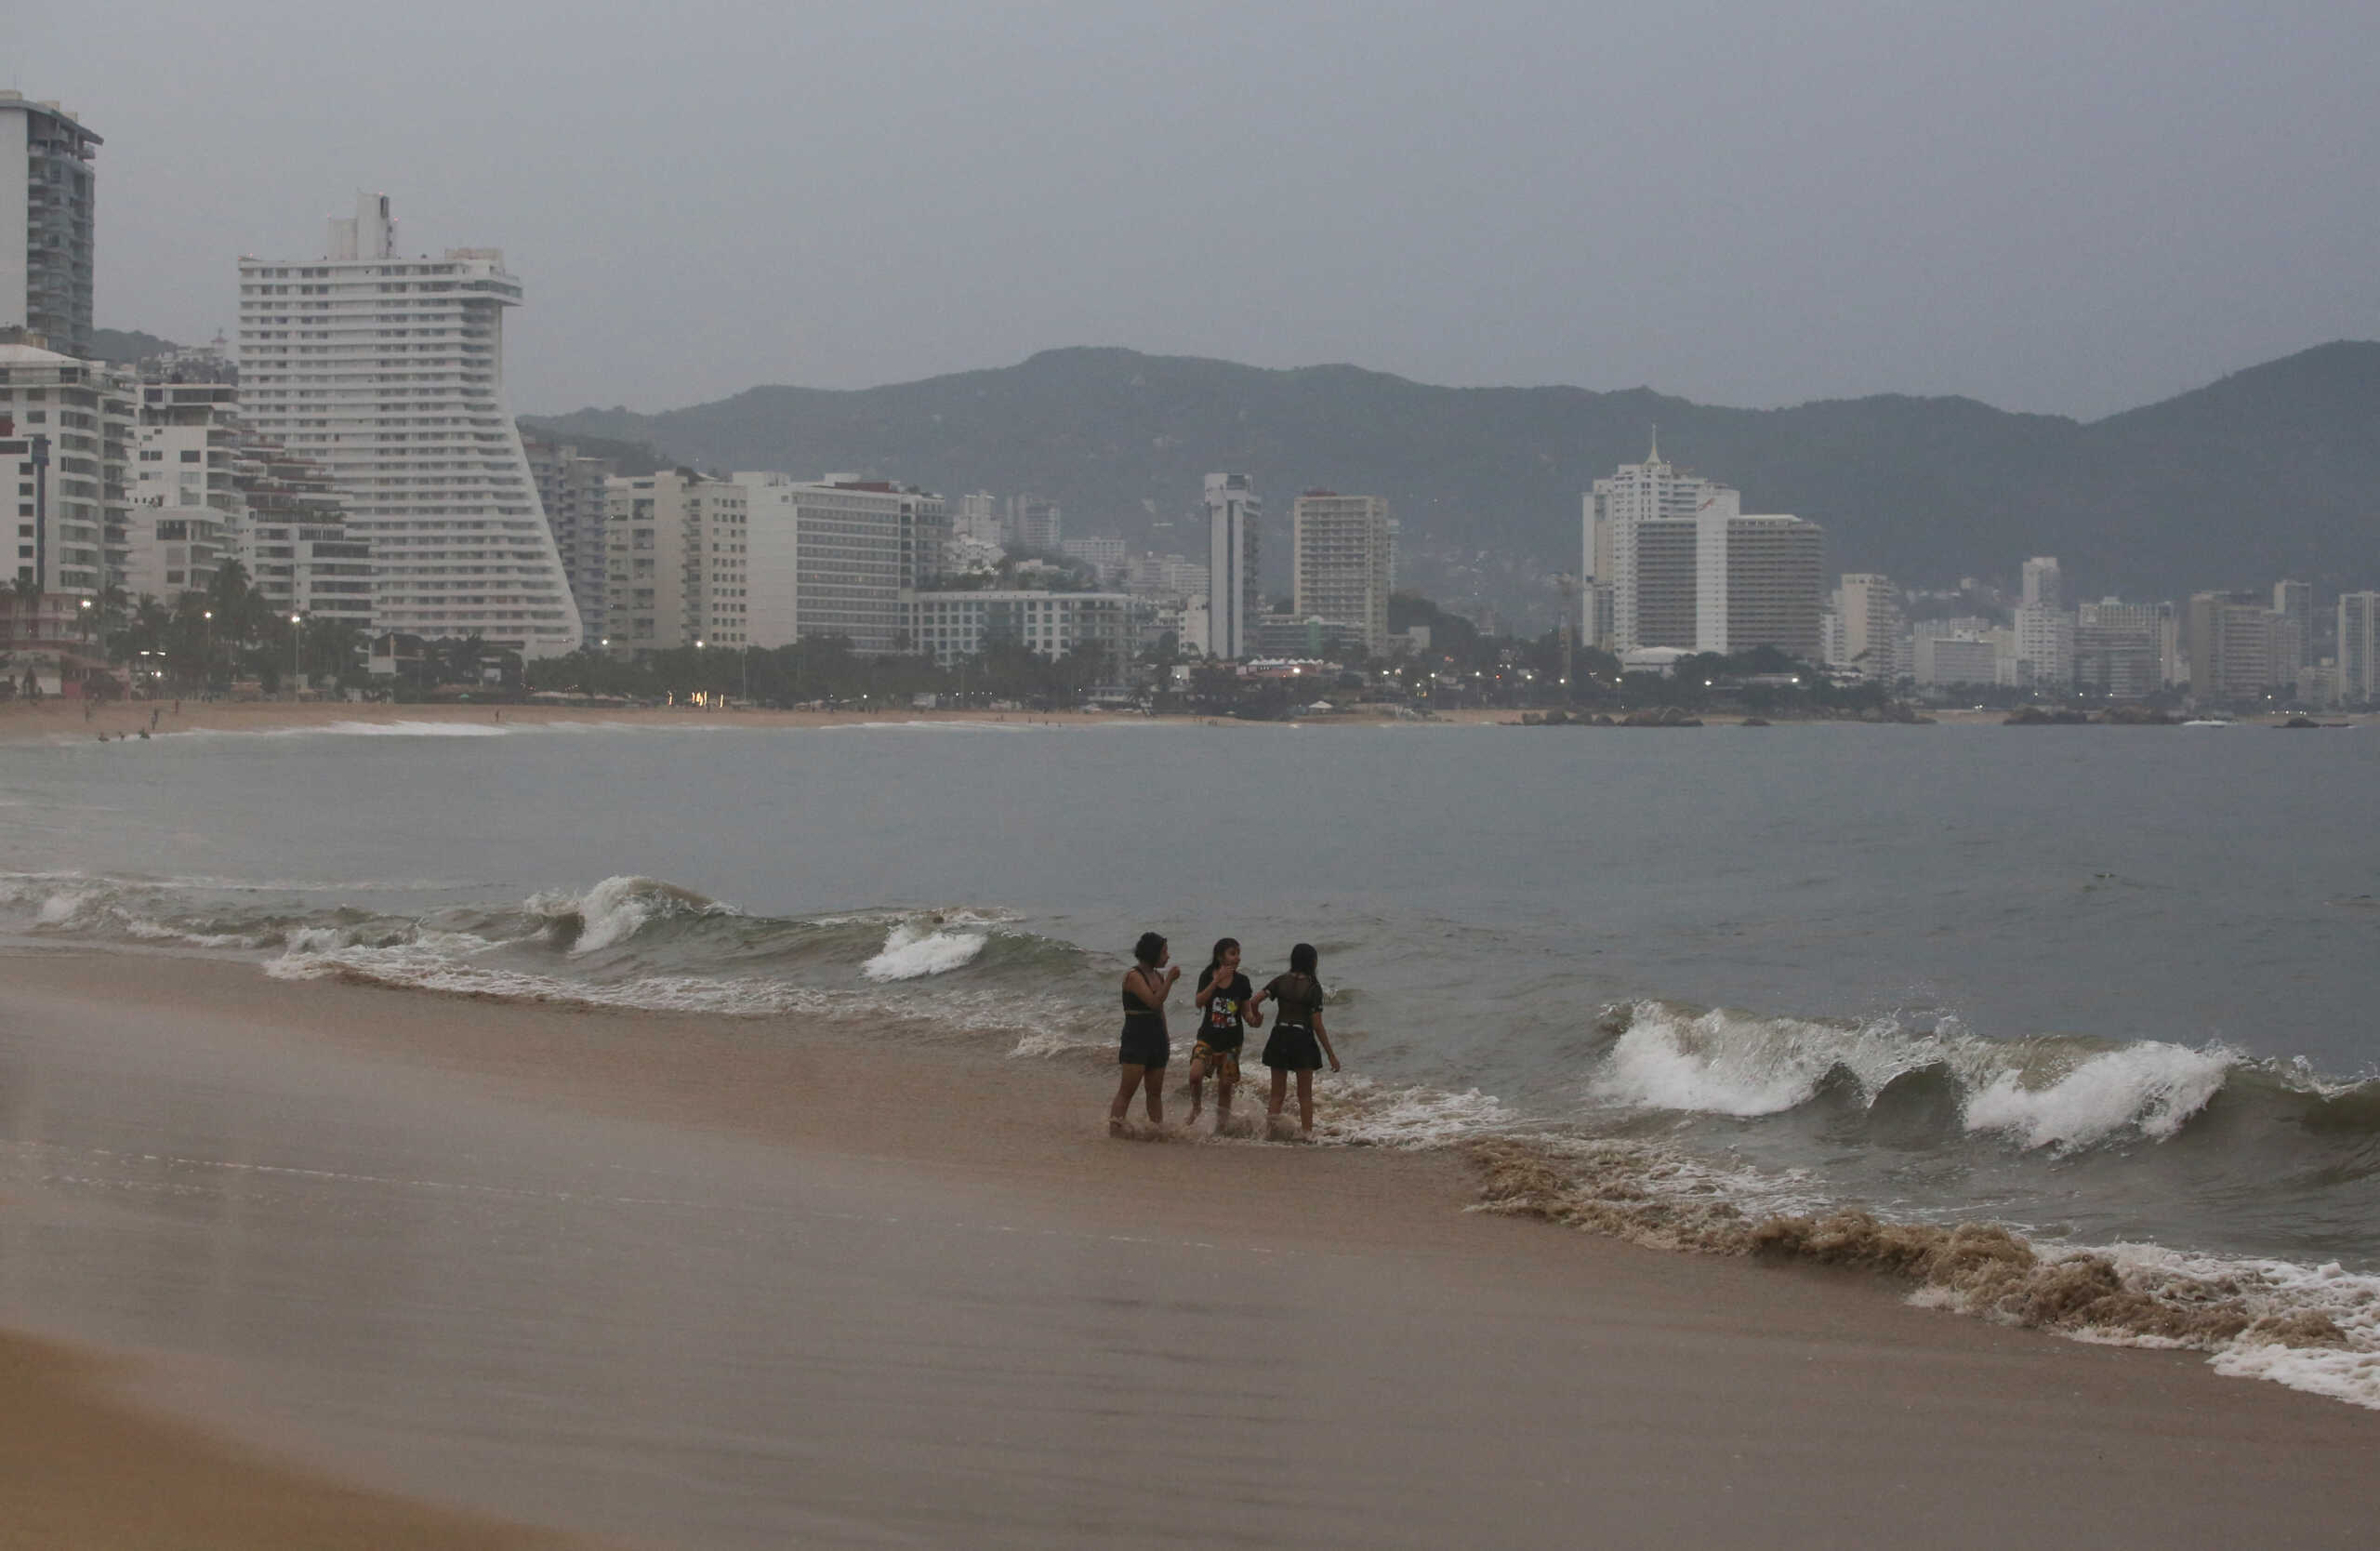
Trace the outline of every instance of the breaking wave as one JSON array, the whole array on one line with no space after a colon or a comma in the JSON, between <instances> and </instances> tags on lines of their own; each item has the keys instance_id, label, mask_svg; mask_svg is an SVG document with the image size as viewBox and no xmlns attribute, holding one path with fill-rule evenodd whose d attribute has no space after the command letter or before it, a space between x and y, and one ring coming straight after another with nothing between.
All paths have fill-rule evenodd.
<instances>
[{"instance_id":1,"label":"breaking wave","mask_svg":"<svg viewBox=\"0 0 2380 1551\"><path fill-rule=\"evenodd\" d=\"M1616 1034L1587 1091L1603 1105L1754 1120L1844 1099L1878 1117L1900 1116L1938 1100L1966 1133L2063 1155L2118 1140L2166 1141L2177 1135L2233 1084L2250 1084L2269 1094L2292 1094L2307 1104L2331 1105L2358 1086L2326 1084L2279 1064L2256 1060L2218 1044L2195 1049L2155 1040L2119 1044L2068 1036L2005 1041L1968 1034L1952 1020L1913 1029L1890 1017L1858 1023L1762 1017L1723 1010L1698 1011L1665 1002L1646 1001L1610 1010L1605 1027Z\"/></svg>"},{"instance_id":2,"label":"breaking wave","mask_svg":"<svg viewBox=\"0 0 2380 1551\"><path fill-rule=\"evenodd\" d=\"M987 939L983 934L948 932L904 921L891 929L881 951L862 964L860 973L873 981L906 980L945 973L972 961L982 952Z\"/></svg>"}]
</instances>

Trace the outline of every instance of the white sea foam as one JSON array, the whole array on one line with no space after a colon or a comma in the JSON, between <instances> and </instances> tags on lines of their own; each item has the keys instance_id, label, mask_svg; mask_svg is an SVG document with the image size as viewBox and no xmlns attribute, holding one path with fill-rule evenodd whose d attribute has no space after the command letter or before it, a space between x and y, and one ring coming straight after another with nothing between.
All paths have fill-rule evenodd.
<instances>
[{"instance_id":1,"label":"white sea foam","mask_svg":"<svg viewBox=\"0 0 2380 1551\"><path fill-rule=\"evenodd\" d=\"M1959 1086L1965 1130L2002 1135L2026 1148L2082 1149L2128 1132L2156 1142L2171 1138L2214 1097L2242 1057L2219 1046L2202 1051L2154 1041L2088 1053L2049 1042L2004 1043L1966 1034L1950 1023L1936 1030L1910 1030L1889 1017L1855 1025L1752 1016L1723 1010L1693 1013L1658 1001L1633 1006L1628 1023L1589 1085L1594 1098L1633 1107L1750 1118L1784 1113L1812 1101L1831 1077L1846 1077L1870 1102L1897 1078L1929 1067L1942 1067Z\"/></svg>"},{"instance_id":2,"label":"white sea foam","mask_svg":"<svg viewBox=\"0 0 2380 1551\"><path fill-rule=\"evenodd\" d=\"M2044 1086L2029 1086L2018 1071L2001 1071L1965 1098L1964 1116L1968 1131L2003 1133L2029 1148L2049 1147L2061 1150L2086 1148L2129 1128L2156 1142L2170 1138L2222 1088L2238 1058L2221 1050L2201 1052L2157 1041L2143 1041L2087 1057Z\"/></svg>"},{"instance_id":3,"label":"white sea foam","mask_svg":"<svg viewBox=\"0 0 2380 1551\"><path fill-rule=\"evenodd\" d=\"M1630 1022L1590 1086L1600 1099L1646 1107L1750 1117L1781 1113L1810 1101L1831 1071L1846 1069L1871 1095L1897 1076L1946 1058L1950 1044L1936 1035L1911 1035L1887 1020L1853 1027L1801 1020L1756 1018L1719 1009L1692 1014L1660 1002L1637 1003Z\"/></svg>"},{"instance_id":4,"label":"white sea foam","mask_svg":"<svg viewBox=\"0 0 2380 1551\"><path fill-rule=\"evenodd\" d=\"M650 878L633 875L616 875L605 879L580 895L562 891L544 891L528 898L522 908L553 921L577 921L578 926L568 951L575 956L589 954L627 941L657 917L678 913L734 914L734 910L691 891Z\"/></svg>"},{"instance_id":5,"label":"white sea foam","mask_svg":"<svg viewBox=\"0 0 2380 1551\"><path fill-rule=\"evenodd\" d=\"M2380 1409L2380 1276L2348 1272L2334 1262L2310 1266L2275 1259L2196 1254L2142 1243L2121 1243L2090 1252L2113 1261L2127 1287L2155 1294L2164 1291L2188 1302L2212 1297L2237 1298L2257 1323L2211 1352L2210 1365L2224 1375L2263 1379L2373 1409ZM2171 1345L2122 1332L2083 1330L2080 1337L2114 1345ZM2337 1335L2322 1331L2310 1343L2302 1332L2325 1320Z\"/></svg>"},{"instance_id":6,"label":"white sea foam","mask_svg":"<svg viewBox=\"0 0 2380 1551\"><path fill-rule=\"evenodd\" d=\"M1416 1149L1444 1147L1470 1137L1508 1131L1520 1123L1519 1118L1496 1098L1474 1088L1459 1093L1421 1085L1387 1083L1367 1077L1318 1077L1316 1135L1326 1142Z\"/></svg>"},{"instance_id":7,"label":"white sea foam","mask_svg":"<svg viewBox=\"0 0 2380 1551\"><path fill-rule=\"evenodd\" d=\"M871 981L906 980L945 973L972 961L982 951L987 939L983 934L945 932L906 921L892 927L881 950L861 965L861 973Z\"/></svg>"}]
</instances>

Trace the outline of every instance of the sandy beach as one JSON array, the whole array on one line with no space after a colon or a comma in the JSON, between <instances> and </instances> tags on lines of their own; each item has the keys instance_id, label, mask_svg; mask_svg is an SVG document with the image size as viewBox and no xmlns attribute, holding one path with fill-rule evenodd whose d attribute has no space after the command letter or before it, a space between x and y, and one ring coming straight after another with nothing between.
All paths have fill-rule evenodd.
<instances>
[{"instance_id":1,"label":"sandy beach","mask_svg":"<svg viewBox=\"0 0 2380 1551\"><path fill-rule=\"evenodd\" d=\"M874 710L797 711L753 709L706 711L688 708L593 708L542 705L406 705L334 701L183 701L178 713L170 701L115 702L97 709L87 723L79 702L54 698L36 705L19 701L0 705L0 742L134 736L149 727L154 710L158 736L192 732L273 733L352 723L375 726L419 723L501 726L595 725L681 729L726 727L799 729L888 722L924 723L976 722L1078 727L1107 722L1174 722L1256 728L1278 723L1184 717L1147 717L1130 712L925 710L898 706ZM1499 708L1435 711L1422 725L1518 726L1521 711ZM1395 720L1385 708L1361 707L1343 713L1298 720L1301 727L1375 727ZM1944 725L2000 725L2006 711L1943 709L1925 713ZM2325 713L2323 722L2360 726L2380 720L2372 713ZM1805 722L1785 717L1782 725L1871 726L1854 720ZM1719 713L1706 718L1712 725L1736 725L1742 717ZM2242 719L2241 725L2272 725L2283 718Z\"/></svg>"},{"instance_id":2,"label":"sandy beach","mask_svg":"<svg viewBox=\"0 0 2380 1551\"><path fill-rule=\"evenodd\" d=\"M183 701L178 713L171 700L116 702L99 707L86 723L80 702L54 697L37 704L17 701L0 704L0 741L134 736L149 727L154 710L158 736L196 731L265 733L353 723L383 726L412 722L530 726L555 724L680 728L725 726L789 729L886 722L1000 722L1076 726L1109 722L1199 722L1199 718L1147 718L1135 713L1065 711L921 710L896 705L879 710L792 711L758 709L711 710L680 708L420 704L327 701ZM1454 725L1493 724L1516 720L1514 711L1480 709L1445 712L1435 719ZM1391 717L1367 709L1309 723L1376 725ZM1223 721L1220 725L1263 725Z\"/></svg>"},{"instance_id":3,"label":"sandy beach","mask_svg":"<svg viewBox=\"0 0 2380 1551\"><path fill-rule=\"evenodd\" d=\"M0 1545L540 1544L527 1524L615 1544L683 1546L813 1544L1831 1545L1910 1539L1978 1548L2051 1533L2100 1544L2369 1543L2367 1473L2380 1414L2210 1372L2193 1354L2098 1348L1906 1306L1892 1285L1837 1274L1649 1252L1545 1225L1467 1213L1477 1185L1457 1155L1240 1144L1109 1142L1099 1125L1109 1069L906 1045L860 1029L526 1006L337 983L271 981L245 966L155 956L15 953L0 998L0 1322L141 1359L135 1364L12 1341L7 1437L56 1443L0 1450L0 1496L41 1508L0 1532Z\"/></svg>"}]
</instances>

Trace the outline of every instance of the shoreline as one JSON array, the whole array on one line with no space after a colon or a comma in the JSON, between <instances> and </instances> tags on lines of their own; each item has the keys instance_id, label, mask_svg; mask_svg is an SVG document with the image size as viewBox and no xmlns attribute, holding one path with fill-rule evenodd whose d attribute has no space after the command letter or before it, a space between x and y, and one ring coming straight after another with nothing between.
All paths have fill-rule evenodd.
<instances>
[{"instance_id":1,"label":"shoreline","mask_svg":"<svg viewBox=\"0 0 2380 1551\"><path fill-rule=\"evenodd\" d=\"M1454 1154L1243 1145L1116 1145L1103 1135L1112 1067L1089 1060L1025 1060L788 1023L505 1004L329 981L271 981L252 966L147 954L10 953L0 1054L21 1063L133 1060L99 1088L137 1108L132 1084L186 1061L213 1086L353 1082L376 1103L461 1128L485 1109L502 1134L619 1124L690 1158L730 1137L760 1187L879 1212L883 1223L946 1222L943 1239L839 1241L842 1264L888 1275L870 1333L942 1345L990 1319L926 1380L804 1368L835 1412L769 1416L802 1452L842 1447L811 1428L856 1429L855 1446L896 1450L918 1502L836 1501L882 1534L924 1514L945 1542L1155 1544L1164 1525L1046 1517L1151 1467L1167 1514L1318 1544L1421 1544L1472 1525L1475 1543L1565 1533L1599 1516L1620 1544L1831 1544L1883 1533L1914 1513L1961 1544L1994 1544L2048 1515L2112 1544L2222 1532L2346 1546L2367 1529L2356 1471L2380 1436L2380 1415L2208 1372L2199 1355L2089 1346L1909 1306L1895 1285L1860 1275L1667 1253L1474 1210L1480 1182ZM961 1380L985 1357L981 1403L1023 1408L1094 1466L1080 1486L938 1487L930 1458L869 1419L889 1394L964 1436L992 1425ZM769 1291L830 1362L852 1302L810 1291L800 1257ZM285 1412L276 1425L314 1470L381 1470ZM1333 1490L1266 1494L1280 1446L1320 1451ZM1320 1299L1298 1346L1265 1343L1263 1309L1280 1296ZM1224 1405L1248 1443L1184 1471L1212 1406ZM567 1529L568 1493L474 1505ZM1160 1397L1210 1369L1235 1377L1183 1416ZM384 1357L336 1305L310 1315L360 1346L346 1361ZM1012 1263L993 1236L1030 1228L1056 1249ZM296 1145L270 1129L220 1144L245 1157ZM1888 1500L1844 1493L1851 1478L1896 1483ZM1213 1355L1187 1370L1167 1355L1184 1346ZM694 1382L686 1352L663 1370Z\"/></svg>"},{"instance_id":2,"label":"shoreline","mask_svg":"<svg viewBox=\"0 0 2380 1551\"><path fill-rule=\"evenodd\" d=\"M510 729L606 726L699 732L730 729L781 731L877 724L930 725L995 724L1083 728L1109 725L1148 725L1329 728L1520 726L1521 710L1510 709L1477 709L1435 712L1426 719L1405 720L1387 711L1368 709L1274 722L1182 715L1145 716L1135 712L931 710L892 706L880 710L796 711L752 709L715 711L681 708L575 708L532 704L398 704L318 700L305 702L185 700L178 715L167 700L108 702L85 722L80 702L55 697L35 705L20 701L0 702L0 743L77 742L132 736L148 726L152 710L160 710L157 737L192 733L265 734L320 729L346 722L382 727L407 723ZM2008 712L1940 709L1924 713L1940 726L2002 725ZM1899 723L1788 715L1772 719L1775 726L1876 727ZM2327 726L2360 726L2380 723L2380 712L2329 712L2320 717ZM1711 727L1741 726L1746 714L1710 713L1701 722ZM2287 718L2278 714L2237 721L2241 727L2277 727ZM1684 730L1597 728L1591 731Z\"/></svg>"}]
</instances>

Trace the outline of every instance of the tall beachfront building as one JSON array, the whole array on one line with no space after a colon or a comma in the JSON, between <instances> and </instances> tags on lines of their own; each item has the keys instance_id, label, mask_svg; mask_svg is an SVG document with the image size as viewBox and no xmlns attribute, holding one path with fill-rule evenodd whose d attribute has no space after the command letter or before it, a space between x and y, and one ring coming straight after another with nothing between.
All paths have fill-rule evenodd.
<instances>
[{"instance_id":1,"label":"tall beachfront building","mask_svg":"<svg viewBox=\"0 0 2380 1551\"><path fill-rule=\"evenodd\" d=\"M755 643L750 629L750 505L745 485L681 470L644 476L614 476L606 484L607 594L603 613L608 633L596 643L622 656L697 646L740 649Z\"/></svg>"},{"instance_id":2,"label":"tall beachfront building","mask_svg":"<svg viewBox=\"0 0 2380 1551\"><path fill-rule=\"evenodd\" d=\"M0 91L0 327L17 326L39 337L48 350L85 361L94 354L93 311L95 178L92 164L99 139L55 101L34 102L11 90Z\"/></svg>"},{"instance_id":3,"label":"tall beachfront building","mask_svg":"<svg viewBox=\"0 0 2380 1551\"><path fill-rule=\"evenodd\" d=\"M1612 477L1597 480L1583 499L1583 555L1595 644L1614 653L1652 646L1729 654L1769 645L1815 661L1824 651L1823 532L1818 525L1789 515L1742 513L1740 494L1731 486L1681 472L1660 457L1656 441L1643 464L1620 466Z\"/></svg>"},{"instance_id":4,"label":"tall beachfront building","mask_svg":"<svg viewBox=\"0 0 2380 1551\"><path fill-rule=\"evenodd\" d=\"M502 312L522 299L497 249L451 248L439 258L400 255L388 197L363 195L354 218L332 219L327 252L317 259L240 259L239 362L245 414L261 433L328 466L346 497L351 526L371 544L375 574L374 629L435 638L476 637L533 657L569 653L581 643L581 621L503 390Z\"/></svg>"},{"instance_id":5,"label":"tall beachfront building","mask_svg":"<svg viewBox=\"0 0 2380 1551\"><path fill-rule=\"evenodd\" d=\"M749 603L740 627L753 644L771 648L806 639L842 638L856 651L873 656L917 650L913 606L917 593L941 575L950 545L950 521L943 497L911 486L840 474L806 482L784 471L758 471L734 474L750 504L745 586Z\"/></svg>"},{"instance_id":6,"label":"tall beachfront building","mask_svg":"<svg viewBox=\"0 0 2380 1551\"><path fill-rule=\"evenodd\" d=\"M2283 579L2273 585L2272 609L2287 616L2296 630L2300 667L2314 664L2317 643L2314 606L2314 589L2311 583Z\"/></svg>"},{"instance_id":7,"label":"tall beachfront building","mask_svg":"<svg viewBox=\"0 0 2380 1551\"><path fill-rule=\"evenodd\" d=\"M1858 668L1868 680L1892 684L1913 670L1900 656L1903 626L1898 590L1888 577L1875 574L1847 574L1841 577L1833 599L1833 614L1838 621L1841 638L1827 659L1831 664Z\"/></svg>"},{"instance_id":8,"label":"tall beachfront building","mask_svg":"<svg viewBox=\"0 0 2380 1551\"><path fill-rule=\"evenodd\" d=\"M2021 603L2013 614L2018 683L2063 687L2071 683L2074 677L2075 614L2066 607L2061 565L2055 557L2032 557L2024 562L2021 572Z\"/></svg>"},{"instance_id":9,"label":"tall beachfront building","mask_svg":"<svg viewBox=\"0 0 2380 1551\"><path fill-rule=\"evenodd\" d=\"M1394 524L1386 499L1379 497L1342 495L1325 490L1310 490L1297 498L1292 507L1293 616L1298 619L1317 618L1358 630L1366 656L1380 656L1387 650L1389 600L1393 576Z\"/></svg>"},{"instance_id":10,"label":"tall beachfront building","mask_svg":"<svg viewBox=\"0 0 2380 1551\"><path fill-rule=\"evenodd\" d=\"M1730 655L1770 646L1806 662L1822 660L1820 617L1823 611L1823 531L1818 525L1788 514L1743 514L1733 510L1736 493L1727 490L1725 499L1709 501L1695 520L1695 649Z\"/></svg>"},{"instance_id":11,"label":"tall beachfront building","mask_svg":"<svg viewBox=\"0 0 2380 1551\"><path fill-rule=\"evenodd\" d=\"M1211 656L1232 661L1246 658L1256 647L1256 627L1263 608L1259 586L1259 530L1263 507L1247 473L1217 472L1204 477L1204 500L1209 527L1208 648Z\"/></svg>"},{"instance_id":12,"label":"tall beachfront building","mask_svg":"<svg viewBox=\"0 0 2380 1551\"><path fill-rule=\"evenodd\" d=\"M540 500L580 616L583 646L595 647L609 634L605 622L608 584L606 545L607 482L620 471L613 459L581 454L574 444L529 437L523 443Z\"/></svg>"},{"instance_id":13,"label":"tall beachfront building","mask_svg":"<svg viewBox=\"0 0 2380 1551\"><path fill-rule=\"evenodd\" d=\"M101 590L125 578L136 404L130 374L0 337L0 464L14 474L14 556L7 576L41 588L36 608L22 618L13 592L0 606L10 619L11 641L56 643L83 635Z\"/></svg>"},{"instance_id":14,"label":"tall beachfront building","mask_svg":"<svg viewBox=\"0 0 2380 1551\"><path fill-rule=\"evenodd\" d=\"M1645 646L1696 647L1697 577L1695 517L1707 509L1733 510L1737 494L1730 487L1681 471L1661 458L1656 437L1645 463L1620 466L1612 477L1596 480L1583 498L1582 563L1590 606L1585 623L1595 644L1612 652Z\"/></svg>"},{"instance_id":15,"label":"tall beachfront building","mask_svg":"<svg viewBox=\"0 0 2380 1551\"><path fill-rule=\"evenodd\" d=\"M2364 590L2341 594L2336 603L2337 656L2341 699L2353 705L2380 698L2380 591Z\"/></svg>"}]
</instances>

